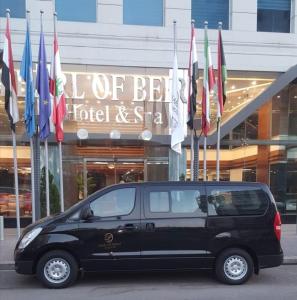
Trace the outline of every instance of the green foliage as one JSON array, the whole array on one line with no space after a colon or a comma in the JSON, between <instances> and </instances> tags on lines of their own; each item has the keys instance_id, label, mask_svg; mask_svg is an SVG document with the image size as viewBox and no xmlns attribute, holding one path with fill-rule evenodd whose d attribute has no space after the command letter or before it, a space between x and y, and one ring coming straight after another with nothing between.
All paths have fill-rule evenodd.
<instances>
[{"instance_id":1,"label":"green foliage","mask_svg":"<svg viewBox=\"0 0 297 300\"><path fill-rule=\"evenodd\" d=\"M84 191L84 180L82 172L81 174L78 174L76 179L78 191L79 196L79 200L83 199ZM87 187L88 195L92 194L94 191L94 187L95 189L96 185L94 177L88 177L87 180Z\"/></svg>"},{"instance_id":2,"label":"green foliage","mask_svg":"<svg viewBox=\"0 0 297 300\"><path fill-rule=\"evenodd\" d=\"M59 191L55 183L54 182L54 177L49 170L49 185L50 205L50 214L54 214L60 212L60 196ZM41 215L42 217L46 216L46 184L45 167L43 167L41 171L40 186L40 197Z\"/></svg>"}]
</instances>

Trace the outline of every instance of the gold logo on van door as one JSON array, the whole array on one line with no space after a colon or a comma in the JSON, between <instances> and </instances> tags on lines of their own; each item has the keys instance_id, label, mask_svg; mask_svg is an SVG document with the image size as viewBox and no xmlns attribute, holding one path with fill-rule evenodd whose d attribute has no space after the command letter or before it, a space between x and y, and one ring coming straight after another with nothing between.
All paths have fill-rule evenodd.
<instances>
[{"instance_id":1,"label":"gold logo on van door","mask_svg":"<svg viewBox=\"0 0 297 300\"><path fill-rule=\"evenodd\" d=\"M110 244L112 243L114 238L112 233L107 233L104 235L104 239L105 243Z\"/></svg>"}]
</instances>

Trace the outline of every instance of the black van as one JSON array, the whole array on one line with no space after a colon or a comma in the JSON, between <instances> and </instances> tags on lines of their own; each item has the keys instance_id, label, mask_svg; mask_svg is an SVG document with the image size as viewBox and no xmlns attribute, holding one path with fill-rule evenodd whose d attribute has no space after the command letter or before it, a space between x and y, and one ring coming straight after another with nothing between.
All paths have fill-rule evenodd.
<instances>
[{"instance_id":1,"label":"black van","mask_svg":"<svg viewBox=\"0 0 297 300\"><path fill-rule=\"evenodd\" d=\"M36 274L45 286L52 288L62 288L74 283L81 270L88 272L104 271L175 270L214 269L218 279L226 284L240 284L248 280L252 273L259 274L259 269L279 266L283 260L283 252L280 244L281 232L281 220L271 193L266 185L258 183L206 182L202 183L188 182L162 182L156 183L149 182L113 185L100 190L59 215L45 218L27 227L23 232L15 248L15 269L20 274Z\"/></svg>"}]
</instances>

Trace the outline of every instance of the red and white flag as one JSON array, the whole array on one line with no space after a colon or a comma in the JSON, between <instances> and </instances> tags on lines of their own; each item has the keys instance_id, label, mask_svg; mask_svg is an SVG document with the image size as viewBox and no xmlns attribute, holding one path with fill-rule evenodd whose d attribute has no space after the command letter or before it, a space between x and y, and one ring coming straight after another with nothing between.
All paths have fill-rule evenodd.
<instances>
[{"instance_id":1,"label":"red and white flag","mask_svg":"<svg viewBox=\"0 0 297 300\"><path fill-rule=\"evenodd\" d=\"M66 104L64 92L63 76L61 68L60 56L59 52L57 36L55 32L54 41L54 52L51 65L50 74L50 92L53 98L52 105L52 111L51 118L52 116L52 121L55 127L55 133L57 142L61 142L64 140L63 123L64 119L66 115Z\"/></svg>"},{"instance_id":2,"label":"red and white flag","mask_svg":"<svg viewBox=\"0 0 297 300\"><path fill-rule=\"evenodd\" d=\"M215 78L212 61L211 56L211 52L210 47L208 42L207 27L205 27L204 46L204 72L203 83L202 106L202 130L205 137L207 137L209 129L210 129L210 92L214 90L215 84Z\"/></svg>"},{"instance_id":3,"label":"red and white flag","mask_svg":"<svg viewBox=\"0 0 297 300\"><path fill-rule=\"evenodd\" d=\"M1 80L4 86L5 90L5 109L9 118L10 124L11 129L15 132L15 125L19 120L19 115L17 103L17 88L15 75L14 70L14 66L12 52L11 39L9 23L9 19L7 16L7 21L5 35L4 39L3 56L3 60Z\"/></svg>"}]
</instances>

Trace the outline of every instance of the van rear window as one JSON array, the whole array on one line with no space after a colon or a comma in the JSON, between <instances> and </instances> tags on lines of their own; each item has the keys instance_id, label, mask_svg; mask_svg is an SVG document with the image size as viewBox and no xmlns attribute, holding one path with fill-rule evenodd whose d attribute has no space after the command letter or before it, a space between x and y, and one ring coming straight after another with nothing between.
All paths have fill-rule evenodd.
<instances>
[{"instance_id":1,"label":"van rear window","mask_svg":"<svg viewBox=\"0 0 297 300\"><path fill-rule=\"evenodd\" d=\"M268 204L268 199L266 194L263 190L255 188L249 187L236 187L223 187L219 188L215 187L210 187L208 195L208 214L213 216L250 215L259 215L264 214L267 208Z\"/></svg>"}]
</instances>

